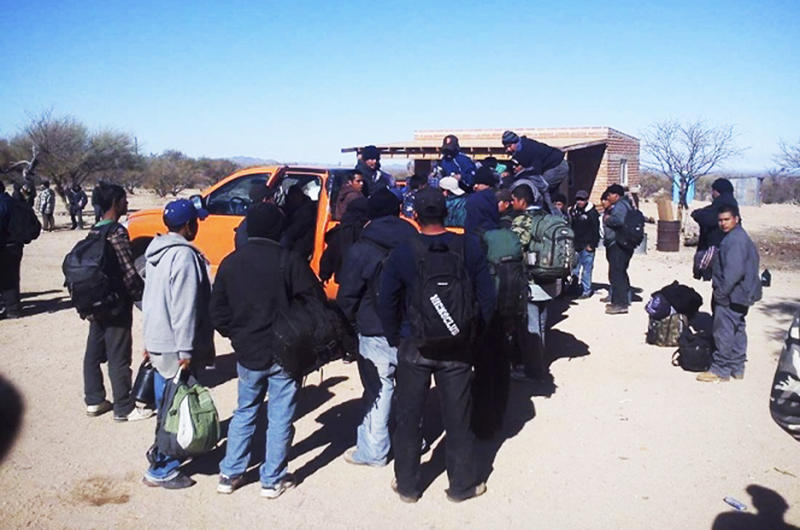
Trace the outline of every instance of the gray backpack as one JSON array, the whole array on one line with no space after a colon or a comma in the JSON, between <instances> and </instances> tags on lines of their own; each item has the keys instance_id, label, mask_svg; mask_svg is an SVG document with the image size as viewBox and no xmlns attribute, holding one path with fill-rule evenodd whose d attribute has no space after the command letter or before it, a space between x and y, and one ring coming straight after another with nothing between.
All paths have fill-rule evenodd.
<instances>
[{"instance_id":1,"label":"gray backpack","mask_svg":"<svg viewBox=\"0 0 800 530\"><path fill-rule=\"evenodd\" d=\"M528 269L535 280L555 280L569 277L576 264L577 259L574 248L574 233L568 222L563 216L550 214L540 210L533 213L531 229L531 239L529 247Z\"/></svg>"}]
</instances>

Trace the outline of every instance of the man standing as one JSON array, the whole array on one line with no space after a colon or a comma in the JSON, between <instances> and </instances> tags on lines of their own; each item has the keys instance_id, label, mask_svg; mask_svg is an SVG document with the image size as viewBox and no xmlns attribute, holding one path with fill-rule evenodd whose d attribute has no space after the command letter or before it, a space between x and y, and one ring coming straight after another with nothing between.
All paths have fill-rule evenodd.
<instances>
[{"instance_id":1,"label":"man standing","mask_svg":"<svg viewBox=\"0 0 800 530\"><path fill-rule=\"evenodd\" d=\"M448 176L441 179L439 183L439 187L444 194L446 203L447 212L447 216L445 220L445 227L464 227L466 216L466 204L467 198L463 189L459 185L459 181L454 177Z\"/></svg>"},{"instance_id":2,"label":"man standing","mask_svg":"<svg viewBox=\"0 0 800 530\"><path fill-rule=\"evenodd\" d=\"M380 169L380 151L375 145L369 145L362 149L360 160L355 167L365 179L364 184L366 195L370 195L382 187L395 188L395 181L393 177Z\"/></svg>"},{"instance_id":3,"label":"man standing","mask_svg":"<svg viewBox=\"0 0 800 530\"><path fill-rule=\"evenodd\" d=\"M572 273L574 287L580 285L581 290L579 298L588 298L592 296L592 274L595 255L600 236L600 215L592 203L588 201L589 194L584 190L579 190L575 196L576 203L570 208L569 215L574 235L574 245L577 256L577 264Z\"/></svg>"},{"instance_id":4,"label":"man standing","mask_svg":"<svg viewBox=\"0 0 800 530\"><path fill-rule=\"evenodd\" d=\"M83 229L83 222L82 215L83 209L86 205L88 200L86 193L84 192L79 184L74 184L68 191L69 210L71 221L71 229L74 230L77 228Z\"/></svg>"},{"instance_id":5,"label":"man standing","mask_svg":"<svg viewBox=\"0 0 800 530\"><path fill-rule=\"evenodd\" d=\"M238 389L238 403L229 427L226 455L220 464L218 493L229 494L242 485L250 460L250 444L255 431L258 411L267 393L269 401L265 460L259 468L262 498L274 499L296 484L294 478L288 471L288 454L294 434L293 426L299 382L284 371L273 356L271 328L279 311L292 299L308 297L324 298L322 287L305 260L294 252L282 249L278 243L283 217L278 207L269 203L258 203L251 206L247 213L248 244L236 250L222 261L217 273L211 298L211 317L215 328L224 336L230 338L237 357Z\"/></svg>"},{"instance_id":6,"label":"man standing","mask_svg":"<svg viewBox=\"0 0 800 530\"><path fill-rule=\"evenodd\" d=\"M457 136L452 135L446 135L441 148L442 159L439 164L441 171L443 177L453 176L462 182L469 190L473 184L476 168L475 163L466 155L461 152Z\"/></svg>"},{"instance_id":7,"label":"man standing","mask_svg":"<svg viewBox=\"0 0 800 530\"><path fill-rule=\"evenodd\" d=\"M400 200L387 189L375 193L368 200L368 211L370 220L361 233L361 237L346 253L342 264L337 301L345 316L358 329L359 343L358 367L364 390L362 398L367 411L357 430L357 446L345 453L344 458L350 464L373 466L383 466L387 464L390 448L389 423L397 362L397 348L389 345L377 313L376 303L383 261L392 249L418 233L412 225L399 217Z\"/></svg>"},{"instance_id":8,"label":"man standing","mask_svg":"<svg viewBox=\"0 0 800 530\"><path fill-rule=\"evenodd\" d=\"M634 208L624 196L624 188L618 184L613 184L607 188L608 200L611 206L610 210L604 211L603 221L605 229L605 238L604 242L609 264L609 280L611 287L610 303L606 305L606 314L628 314L630 283L628 269L634 250L625 248L618 243L618 236L624 225L626 214Z\"/></svg>"},{"instance_id":9,"label":"man standing","mask_svg":"<svg viewBox=\"0 0 800 530\"><path fill-rule=\"evenodd\" d=\"M43 183L43 189L39 196L38 210L42 216L42 223L44 231L52 231L54 228L55 193L50 187L50 182L46 179Z\"/></svg>"},{"instance_id":10,"label":"man standing","mask_svg":"<svg viewBox=\"0 0 800 530\"><path fill-rule=\"evenodd\" d=\"M694 260L693 275L695 279L710 280L712 276L713 255L721 242L724 235L718 224L718 214L722 206L727 205L739 206L734 196L734 188L730 181L724 178L718 178L712 184L712 204L693 211L690 216L699 224L699 238Z\"/></svg>"},{"instance_id":11,"label":"man standing","mask_svg":"<svg viewBox=\"0 0 800 530\"><path fill-rule=\"evenodd\" d=\"M167 383L182 370L199 368L214 362L215 353L212 327L208 310L211 291L207 260L199 250L191 244L199 230L198 220L208 216L205 210L196 210L192 202L186 199L178 199L167 204L162 217L169 233L156 236L145 251L147 281L145 285L142 307L145 349L156 371L154 384L158 411L161 421L170 404L162 403ZM142 480L147 486L180 489L192 486L195 482L178 470L181 460L161 453L155 448L147 455L150 465Z\"/></svg>"},{"instance_id":12,"label":"man standing","mask_svg":"<svg viewBox=\"0 0 800 530\"><path fill-rule=\"evenodd\" d=\"M478 479L473 449L474 437L470 427L472 405L471 386L471 337L478 336L476 327L489 322L495 307L495 293L485 256L477 239L448 232L443 225L447 213L444 196L440 189L428 187L416 193L414 219L420 226L420 235L398 245L388 257L382 277L378 302L378 313L389 346L398 347L397 385L395 393L396 428L394 440L395 473L396 479L392 486L403 502L415 502L419 499L420 460L422 441L421 419L432 375L439 390L446 437L446 466L449 482L447 498L453 502L460 502L484 494L487 486ZM472 323L457 322L453 316L467 318L464 308L472 308L476 299L481 315ZM440 340L432 347L430 335L434 328ZM441 296L448 300L458 298L463 303L446 305Z\"/></svg>"},{"instance_id":13,"label":"man standing","mask_svg":"<svg viewBox=\"0 0 800 530\"><path fill-rule=\"evenodd\" d=\"M527 314L523 316L523 324L517 327L521 359L516 359L511 374L512 378L519 381L531 381L548 382L548 368L545 362L545 355L547 324L547 311L549 302L561 294L562 280L538 281L529 273ZM529 255L530 245L532 238L531 231L535 215L546 215L534 202L533 188L525 183L512 189L512 205L515 215L512 221L511 229L519 236L523 251Z\"/></svg>"},{"instance_id":14,"label":"man standing","mask_svg":"<svg viewBox=\"0 0 800 530\"><path fill-rule=\"evenodd\" d=\"M84 385L86 412L88 416L98 416L112 409L111 403L107 401L100 364L107 361L113 396L114 420L119 422L141 420L152 416L152 411L136 408L130 395L131 383L132 338L131 334L133 301L141 300L144 284L134 265L128 233L125 227L117 221L127 213L128 205L125 189L117 185L107 184L100 187L98 194L98 204L102 212L102 219L92 227L91 231L106 237L114 257L112 269L107 272L115 281L120 306L107 314L98 314L90 317L91 321L84 360Z\"/></svg>"},{"instance_id":15,"label":"man standing","mask_svg":"<svg viewBox=\"0 0 800 530\"><path fill-rule=\"evenodd\" d=\"M10 227L14 213L14 203L15 199L6 192L4 183L0 180L0 319L9 318L17 318L21 317L19 283L21 262L23 251L23 243L12 241L10 235Z\"/></svg>"},{"instance_id":16,"label":"man standing","mask_svg":"<svg viewBox=\"0 0 800 530\"><path fill-rule=\"evenodd\" d=\"M712 285L713 334L715 349L709 371L699 374L696 380L704 382L719 382L728 381L730 377L737 379L743 379L746 359L747 340L745 320L749 307L761 299L762 289L759 274L759 256L757 248L741 225L738 206L727 204L721 207L718 216L719 228L725 234L714 258Z\"/></svg>"}]
</instances>

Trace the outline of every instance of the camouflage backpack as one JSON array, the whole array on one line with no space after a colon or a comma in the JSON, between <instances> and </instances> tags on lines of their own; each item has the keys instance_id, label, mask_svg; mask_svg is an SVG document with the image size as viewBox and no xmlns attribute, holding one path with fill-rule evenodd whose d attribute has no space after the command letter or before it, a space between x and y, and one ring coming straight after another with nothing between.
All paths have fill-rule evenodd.
<instances>
[{"instance_id":1,"label":"camouflage backpack","mask_svg":"<svg viewBox=\"0 0 800 530\"><path fill-rule=\"evenodd\" d=\"M650 316L647 334L646 343L659 346L675 347L679 346L679 339L684 329L689 327L688 318L684 314L675 313L662 319L655 319Z\"/></svg>"}]
</instances>

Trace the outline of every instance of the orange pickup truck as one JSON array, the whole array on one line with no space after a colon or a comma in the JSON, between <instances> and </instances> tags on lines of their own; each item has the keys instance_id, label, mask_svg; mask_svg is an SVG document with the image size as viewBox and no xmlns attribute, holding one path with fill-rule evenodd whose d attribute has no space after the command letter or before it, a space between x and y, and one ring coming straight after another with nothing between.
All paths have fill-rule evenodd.
<instances>
[{"instance_id":1,"label":"orange pickup truck","mask_svg":"<svg viewBox=\"0 0 800 530\"><path fill-rule=\"evenodd\" d=\"M317 208L317 218L311 267L318 275L321 256L324 249L324 234L338 222L330 219L329 196L334 177L348 170L305 167L265 166L248 168L236 172L215 184L201 194L190 198L209 211L210 216L201 221L197 237L194 243L209 259L214 275L223 258L234 250L234 230L241 222L246 211L250 204L249 191L253 184L262 183L272 188L277 188L276 200L279 205L283 204L288 189L297 183L315 203ZM128 217L128 226L134 258L142 257L147 246L156 234L167 232L162 220L163 210L150 209L131 213ZM325 288L328 296L335 297L336 285L329 281Z\"/></svg>"}]
</instances>

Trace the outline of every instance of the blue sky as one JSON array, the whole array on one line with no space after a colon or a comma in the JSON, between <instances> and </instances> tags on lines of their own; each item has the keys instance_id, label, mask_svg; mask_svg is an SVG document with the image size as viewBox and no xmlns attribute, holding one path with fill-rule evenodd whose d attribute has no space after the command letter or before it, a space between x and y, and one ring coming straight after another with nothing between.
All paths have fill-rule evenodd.
<instances>
[{"instance_id":1,"label":"blue sky","mask_svg":"<svg viewBox=\"0 0 800 530\"><path fill-rule=\"evenodd\" d=\"M93 128L111 128L135 134L146 153L175 148L195 157L247 156L319 163L354 163L354 156L340 154L341 147L412 139L414 129L609 126L637 136L656 120L704 118L709 124L734 124L746 154L727 166L732 169L770 168L780 140L800 141L800 3L795 0L594 1L398 2L219 1L174 2L170 0L129 2L4 0L0 31L0 137L14 136L31 116L50 108L58 115L72 115Z\"/></svg>"}]
</instances>

